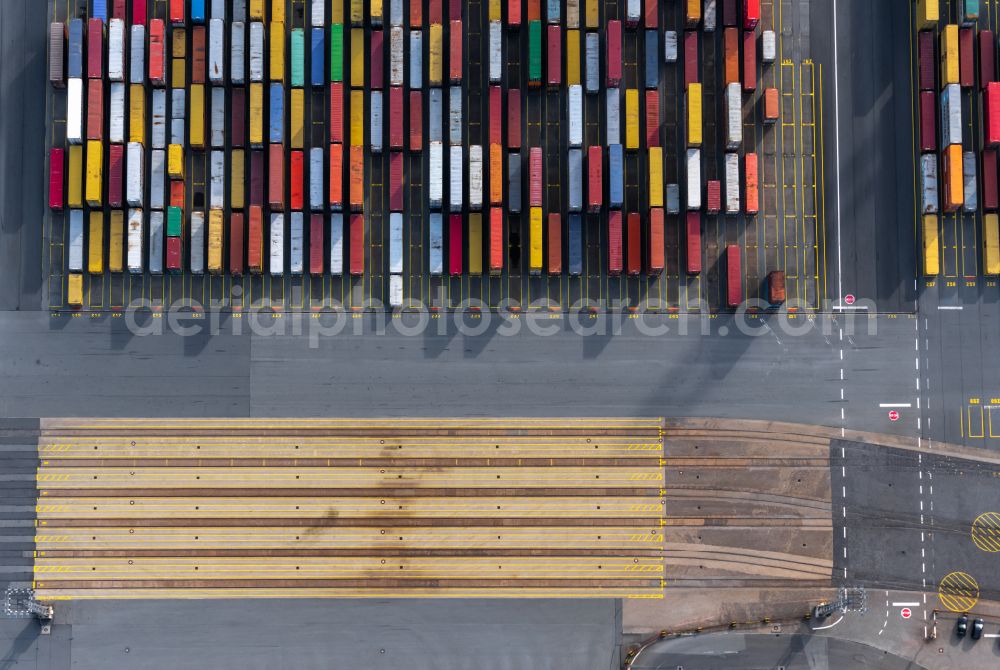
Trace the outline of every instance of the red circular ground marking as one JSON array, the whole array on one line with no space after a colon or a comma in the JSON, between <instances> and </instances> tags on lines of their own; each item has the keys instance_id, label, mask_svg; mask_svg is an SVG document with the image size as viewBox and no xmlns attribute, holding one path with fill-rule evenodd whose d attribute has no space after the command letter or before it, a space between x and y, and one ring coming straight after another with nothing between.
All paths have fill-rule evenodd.
<instances>
[{"instance_id":1,"label":"red circular ground marking","mask_svg":"<svg viewBox=\"0 0 1000 670\"><path fill-rule=\"evenodd\" d=\"M853 305L856 301L856 297L852 294L848 294L844 297L844 301L848 306Z\"/></svg>"},{"instance_id":2,"label":"red circular ground marking","mask_svg":"<svg viewBox=\"0 0 1000 670\"><path fill-rule=\"evenodd\" d=\"M908 619L912 616L912 612L910 608L906 607L904 607L901 611L901 615L903 619Z\"/></svg>"},{"instance_id":3,"label":"red circular ground marking","mask_svg":"<svg viewBox=\"0 0 1000 670\"><path fill-rule=\"evenodd\" d=\"M900 417L899 412L895 410L891 410L888 414L888 418L893 422L898 421Z\"/></svg>"}]
</instances>

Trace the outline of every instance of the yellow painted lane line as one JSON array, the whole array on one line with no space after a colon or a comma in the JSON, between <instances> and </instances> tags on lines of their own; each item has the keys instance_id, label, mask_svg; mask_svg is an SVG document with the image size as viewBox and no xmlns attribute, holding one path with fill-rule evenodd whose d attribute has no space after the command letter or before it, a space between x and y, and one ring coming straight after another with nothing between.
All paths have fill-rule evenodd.
<instances>
[{"instance_id":1,"label":"yellow painted lane line","mask_svg":"<svg viewBox=\"0 0 1000 670\"><path fill-rule=\"evenodd\" d=\"M599 429L611 425L658 426L663 422L662 418L596 417L492 417L460 418L392 417L369 419L332 417L326 418L242 418L237 419L197 418L154 419L149 421L124 418L96 417L83 420L70 418L42 418L41 430L46 431L61 429L80 429L104 427L120 429L131 427L140 430L194 426L241 429L258 428L335 426L368 427L382 427L400 425L415 427L439 428L443 425L465 425L471 428L499 425L515 430L534 429L541 427L561 428L589 425Z\"/></svg>"},{"instance_id":2,"label":"yellow painted lane line","mask_svg":"<svg viewBox=\"0 0 1000 670\"><path fill-rule=\"evenodd\" d=\"M476 597L505 598L663 598L662 589L654 579L651 585L637 584L629 589L590 587L586 589L572 588L560 589L551 587L541 588L510 587L505 589L487 588L481 589L459 588L433 588L363 589L352 588L332 589L139 589L50 590L44 587L36 589L36 596L42 601L103 599L197 599L242 598L314 598L318 597L357 598L437 597L444 598Z\"/></svg>"}]
</instances>

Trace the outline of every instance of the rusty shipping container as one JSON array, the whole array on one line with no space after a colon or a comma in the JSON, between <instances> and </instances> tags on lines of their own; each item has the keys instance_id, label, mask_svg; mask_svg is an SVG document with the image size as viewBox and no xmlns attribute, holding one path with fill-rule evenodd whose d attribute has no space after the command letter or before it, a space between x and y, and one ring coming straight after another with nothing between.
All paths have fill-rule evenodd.
<instances>
[{"instance_id":1,"label":"rusty shipping container","mask_svg":"<svg viewBox=\"0 0 1000 670\"><path fill-rule=\"evenodd\" d=\"M701 229L700 213L697 211L688 211L686 217L687 264L687 274L694 275L700 274L702 266Z\"/></svg>"}]
</instances>

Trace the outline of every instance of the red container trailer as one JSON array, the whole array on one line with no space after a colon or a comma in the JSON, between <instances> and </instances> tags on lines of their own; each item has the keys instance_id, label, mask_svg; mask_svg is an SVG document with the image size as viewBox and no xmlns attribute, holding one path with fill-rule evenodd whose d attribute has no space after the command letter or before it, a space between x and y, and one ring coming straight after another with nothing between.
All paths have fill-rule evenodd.
<instances>
[{"instance_id":1,"label":"red container trailer","mask_svg":"<svg viewBox=\"0 0 1000 670\"><path fill-rule=\"evenodd\" d=\"M183 208L186 202L185 195L185 182L182 180L170 180L170 197L169 206ZM119 189L119 200L118 204L121 205L121 193Z\"/></svg>"},{"instance_id":2,"label":"red container trailer","mask_svg":"<svg viewBox=\"0 0 1000 670\"><path fill-rule=\"evenodd\" d=\"M608 87L617 87L621 81L622 73L622 29L621 22L617 20L611 20L607 22L606 35L607 54L606 61L606 83Z\"/></svg>"},{"instance_id":3,"label":"red container trailer","mask_svg":"<svg viewBox=\"0 0 1000 670\"><path fill-rule=\"evenodd\" d=\"M626 253L627 274L634 276L640 274L642 267L642 255L641 218L638 213L629 213L627 217L627 255Z\"/></svg>"},{"instance_id":4,"label":"red container trailer","mask_svg":"<svg viewBox=\"0 0 1000 670\"><path fill-rule=\"evenodd\" d=\"M352 211L362 211L364 202L364 147L360 146L351 146L349 150L349 193L350 207Z\"/></svg>"},{"instance_id":5,"label":"red container trailer","mask_svg":"<svg viewBox=\"0 0 1000 670\"><path fill-rule=\"evenodd\" d=\"M935 95L933 91L920 91L920 147L922 152L934 151L936 147L936 108Z\"/></svg>"},{"instance_id":6,"label":"red container trailer","mask_svg":"<svg viewBox=\"0 0 1000 670\"><path fill-rule=\"evenodd\" d=\"M969 88L974 86L974 80L975 66L974 62L975 40L974 28L960 28L959 33L959 53L960 75L960 84L962 88Z\"/></svg>"},{"instance_id":7,"label":"red container trailer","mask_svg":"<svg viewBox=\"0 0 1000 670\"><path fill-rule=\"evenodd\" d=\"M263 209L259 206L250 206L249 211L248 225L247 264L248 270L252 273L261 273L263 265Z\"/></svg>"},{"instance_id":8,"label":"red container trailer","mask_svg":"<svg viewBox=\"0 0 1000 670\"><path fill-rule=\"evenodd\" d=\"M489 91L489 143L502 145L503 141L502 132L502 116L504 112L502 98L502 90L500 86L490 86Z\"/></svg>"},{"instance_id":9,"label":"red container trailer","mask_svg":"<svg viewBox=\"0 0 1000 670\"><path fill-rule=\"evenodd\" d=\"M759 192L758 157L755 152L746 153L744 158L745 200L745 211L747 215L756 214L759 210Z\"/></svg>"},{"instance_id":10,"label":"red container trailer","mask_svg":"<svg viewBox=\"0 0 1000 670\"><path fill-rule=\"evenodd\" d=\"M342 209L344 204L343 193L343 144L331 144L329 147L329 200L331 208L337 210Z\"/></svg>"},{"instance_id":11,"label":"red container trailer","mask_svg":"<svg viewBox=\"0 0 1000 670\"><path fill-rule=\"evenodd\" d=\"M65 162L65 153L63 148L53 148L50 150L49 181L49 207L54 210L62 210L64 207L64 184Z\"/></svg>"},{"instance_id":12,"label":"red container trailer","mask_svg":"<svg viewBox=\"0 0 1000 670\"><path fill-rule=\"evenodd\" d=\"M737 83L741 82L739 63L739 31L736 27L725 28L723 39L724 69L724 84Z\"/></svg>"},{"instance_id":13,"label":"red container trailer","mask_svg":"<svg viewBox=\"0 0 1000 670\"><path fill-rule=\"evenodd\" d=\"M330 102L329 121L330 143L342 143L344 139L343 114L344 96L343 82L330 82Z\"/></svg>"},{"instance_id":14,"label":"red container trailer","mask_svg":"<svg viewBox=\"0 0 1000 670\"><path fill-rule=\"evenodd\" d=\"M698 31L686 31L684 34L684 60L685 86L691 83L699 83L698 36Z\"/></svg>"},{"instance_id":15,"label":"red container trailer","mask_svg":"<svg viewBox=\"0 0 1000 670\"><path fill-rule=\"evenodd\" d=\"M103 80L99 79L90 79L87 83L87 113L86 134L87 140L101 140L103 136L103 123L104 119L103 108Z\"/></svg>"},{"instance_id":16,"label":"red container trailer","mask_svg":"<svg viewBox=\"0 0 1000 670\"><path fill-rule=\"evenodd\" d=\"M108 148L108 193L107 204L111 207L121 207L123 202L123 183L124 161L124 145L118 144L111 144Z\"/></svg>"},{"instance_id":17,"label":"red container trailer","mask_svg":"<svg viewBox=\"0 0 1000 670\"><path fill-rule=\"evenodd\" d=\"M992 146L1000 143L1000 83L993 82L987 85L985 93L983 97L984 123L984 144Z\"/></svg>"},{"instance_id":18,"label":"red container trailer","mask_svg":"<svg viewBox=\"0 0 1000 670\"><path fill-rule=\"evenodd\" d=\"M418 29L422 27L423 0L410 0L409 7L409 21L411 29Z\"/></svg>"},{"instance_id":19,"label":"red container trailer","mask_svg":"<svg viewBox=\"0 0 1000 670\"><path fill-rule=\"evenodd\" d=\"M658 90L647 90L645 94L646 100L645 108L646 124L646 145L649 147L660 147L660 99Z\"/></svg>"},{"instance_id":20,"label":"red container trailer","mask_svg":"<svg viewBox=\"0 0 1000 670\"><path fill-rule=\"evenodd\" d=\"M742 289L741 249L738 245L733 244L726 247L727 279L727 307L737 307L741 304L743 296Z\"/></svg>"},{"instance_id":21,"label":"red container trailer","mask_svg":"<svg viewBox=\"0 0 1000 670\"><path fill-rule=\"evenodd\" d=\"M241 148L245 146L246 140L246 131L245 127L246 119L246 96L244 88L235 87L231 89L230 110L231 114L230 131L229 135L232 147L237 148Z\"/></svg>"},{"instance_id":22,"label":"red container trailer","mask_svg":"<svg viewBox=\"0 0 1000 670\"><path fill-rule=\"evenodd\" d=\"M449 19L462 19L462 8L463 4L462 0L449 0Z\"/></svg>"},{"instance_id":23,"label":"red container trailer","mask_svg":"<svg viewBox=\"0 0 1000 670\"><path fill-rule=\"evenodd\" d=\"M449 76L452 83L461 83L463 71L463 28L461 19L455 19L453 14L452 19L449 24Z\"/></svg>"},{"instance_id":24,"label":"red container trailer","mask_svg":"<svg viewBox=\"0 0 1000 670\"><path fill-rule=\"evenodd\" d=\"M396 151L390 153L389 172L389 207L391 212L403 212L403 153Z\"/></svg>"},{"instance_id":25,"label":"red container trailer","mask_svg":"<svg viewBox=\"0 0 1000 670\"><path fill-rule=\"evenodd\" d=\"M702 269L701 226L700 213L697 211L688 211L686 218L687 258L687 274L696 275L700 273Z\"/></svg>"},{"instance_id":26,"label":"red container trailer","mask_svg":"<svg viewBox=\"0 0 1000 670\"><path fill-rule=\"evenodd\" d=\"M706 213L711 214L718 214L721 209L721 182L718 180L709 180L706 185Z\"/></svg>"},{"instance_id":27,"label":"red container trailer","mask_svg":"<svg viewBox=\"0 0 1000 670\"><path fill-rule=\"evenodd\" d=\"M558 87L561 83L562 60L561 55L561 31L559 25L548 25L547 30L547 68L548 72L547 81L548 85L554 87Z\"/></svg>"},{"instance_id":28,"label":"red container trailer","mask_svg":"<svg viewBox=\"0 0 1000 670\"><path fill-rule=\"evenodd\" d=\"M151 19L149 27L149 50L148 57L149 77L152 83L156 85L163 85L165 81L165 62L166 58L165 49L165 26L163 20L159 19Z\"/></svg>"},{"instance_id":29,"label":"red container trailer","mask_svg":"<svg viewBox=\"0 0 1000 670\"><path fill-rule=\"evenodd\" d=\"M541 4L540 0L527 0L527 20L529 23L533 21L541 21Z\"/></svg>"},{"instance_id":30,"label":"red container trailer","mask_svg":"<svg viewBox=\"0 0 1000 670\"><path fill-rule=\"evenodd\" d=\"M918 36L919 68L919 88L922 90L935 90L935 72L936 68L935 55L935 41L933 31L919 31Z\"/></svg>"},{"instance_id":31,"label":"red container trailer","mask_svg":"<svg viewBox=\"0 0 1000 670\"><path fill-rule=\"evenodd\" d=\"M979 63L980 85L984 89L988 83L995 81L995 37L993 32L988 30L982 30L979 34Z\"/></svg>"},{"instance_id":32,"label":"red container trailer","mask_svg":"<svg viewBox=\"0 0 1000 670\"><path fill-rule=\"evenodd\" d=\"M430 24L443 24L443 11L442 0L429 0L428 5L428 19Z\"/></svg>"},{"instance_id":33,"label":"red container trailer","mask_svg":"<svg viewBox=\"0 0 1000 670\"><path fill-rule=\"evenodd\" d=\"M169 19L172 26L184 26L186 21L185 10L185 0L169 0Z\"/></svg>"},{"instance_id":34,"label":"red container trailer","mask_svg":"<svg viewBox=\"0 0 1000 670\"><path fill-rule=\"evenodd\" d=\"M204 25L196 25L191 28L191 70L190 79L192 84L204 84L206 75L206 29Z\"/></svg>"},{"instance_id":35,"label":"red container trailer","mask_svg":"<svg viewBox=\"0 0 1000 670\"><path fill-rule=\"evenodd\" d=\"M369 89L379 90L383 88L384 82L383 47L383 30L371 30L370 35L369 85Z\"/></svg>"},{"instance_id":36,"label":"red container trailer","mask_svg":"<svg viewBox=\"0 0 1000 670\"><path fill-rule=\"evenodd\" d=\"M998 201L998 186L997 179L998 173L997 156L998 152L996 148L983 148L982 154L983 209L991 211L996 210L1000 205L1000 201Z\"/></svg>"},{"instance_id":37,"label":"red container trailer","mask_svg":"<svg viewBox=\"0 0 1000 670\"><path fill-rule=\"evenodd\" d=\"M166 268L169 273L174 274L180 273L182 262L182 239L179 237L166 237Z\"/></svg>"},{"instance_id":38,"label":"red container trailer","mask_svg":"<svg viewBox=\"0 0 1000 670\"><path fill-rule=\"evenodd\" d=\"M561 239L562 231L560 214L556 213L550 213L548 217L547 243L548 259L548 274L557 275L562 273L562 243Z\"/></svg>"},{"instance_id":39,"label":"red container trailer","mask_svg":"<svg viewBox=\"0 0 1000 670\"><path fill-rule=\"evenodd\" d=\"M145 26L147 22L147 0L132 0L132 10L131 15L132 21L132 25L141 25Z\"/></svg>"},{"instance_id":40,"label":"red container trailer","mask_svg":"<svg viewBox=\"0 0 1000 670\"><path fill-rule=\"evenodd\" d=\"M462 275L463 265L463 224L462 215L457 213L451 213L449 217L448 246L449 268L449 274L454 275Z\"/></svg>"},{"instance_id":41,"label":"red container trailer","mask_svg":"<svg viewBox=\"0 0 1000 670\"><path fill-rule=\"evenodd\" d=\"M759 23L761 16L761 11L760 0L743 0L743 26L744 30L749 31L755 30Z\"/></svg>"},{"instance_id":42,"label":"red container trailer","mask_svg":"<svg viewBox=\"0 0 1000 670\"><path fill-rule=\"evenodd\" d=\"M324 231L324 215L320 213L313 213L310 218L309 255L310 260L309 267L310 274L315 276L322 275L324 270L324 250L325 246Z\"/></svg>"},{"instance_id":43,"label":"red container trailer","mask_svg":"<svg viewBox=\"0 0 1000 670\"><path fill-rule=\"evenodd\" d=\"M622 248L622 212L619 210L610 210L608 216L608 275L613 276L620 275L623 269Z\"/></svg>"},{"instance_id":44,"label":"red container trailer","mask_svg":"<svg viewBox=\"0 0 1000 670\"><path fill-rule=\"evenodd\" d=\"M293 150L290 155L289 173L290 187L289 192L290 209L298 211L304 209L304 151L300 150Z\"/></svg>"},{"instance_id":45,"label":"red container trailer","mask_svg":"<svg viewBox=\"0 0 1000 670\"><path fill-rule=\"evenodd\" d=\"M282 144L269 144L268 167L268 204L272 209L283 210L285 205L284 196L284 152Z\"/></svg>"},{"instance_id":46,"label":"red container trailer","mask_svg":"<svg viewBox=\"0 0 1000 670\"><path fill-rule=\"evenodd\" d=\"M99 18L91 18L88 22L87 34L86 38L87 44L87 77L93 79L101 79L103 76L103 58L102 60L104 37L104 22Z\"/></svg>"},{"instance_id":47,"label":"red container trailer","mask_svg":"<svg viewBox=\"0 0 1000 670\"><path fill-rule=\"evenodd\" d=\"M126 18L126 0L113 0L111 8L112 12L111 17L121 19L124 21Z\"/></svg>"},{"instance_id":48,"label":"red container trailer","mask_svg":"<svg viewBox=\"0 0 1000 670\"><path fill-rule=\"evenodd\" d=\"M422 105L422 91L411 91L409 99L409 115L410 113L409 124L410 137L409 148L412 151L421 151L423 140Z\"/></svg>"},{"instance_id":49,"label":"red container trailer","mask_svg":"<svg viewBox=\"0 0 1000 670\"><path fill-rule=\"evenodd\" d=\"M490 241L489 252L489 270L491 274L497 274L501 272L503 267L504 250L503 241L503 211L501 207L491 207L490 212L490 224L489 237Z\"/></svg>"},{"instance_id":50,"label":"red container trailer","mask_svg":"<svg viewBox=\"0 0 1000 670\"><path fill-rule=\"evenodd\" d=\"M722 0L722 21L724 26L728 27L737 25L737 7L736 0Z\"/></svg>"},{"instance_id":51,"label":"red container trailer","mask_svg":"<svg viewBox=\"0 0 1000 670\"><path fill-rule=\"evenodd\" d=\"M232 212L229 217L229 265L230 273L235 276L241 276L244 271L244 248L245 224L243 212Z\"/></svg>"},{"instance_id":52,"label":"red container trailer","mask_svg":"<svg viewBox=\"0 0 1000 670\"><path fill-rule=\"evenodd\" d=\"M390 149L397 150L402 150L404 141L403 120L403 90L399 87L391 87L389 93L389 143Z\"/></svg>"},{"instance_id":53,"label":"red container trailer","mask_svg":"<svg viewBox=\"0 0 1000 670\"><path fill-rule=\"evenodd\" d=\"M264 206L265 158L263 150L252 150L250 153L250 184L249 201L250 205L260 207Z\"/></svg>"},{"instance_id":54,"label":"red container trailer","mask_svg":"<svg viewBox=\"0 0 1000 670\"><path fill-rule=\"evenodd\" d=\"M539 147L531 147L529 150L529 206L534 207L542 207L542 181L543 177L542 166L542 149Z\"/></svg>"},{"instance_id":55,"label":"red container trailer","mask_svg":"<svg viewBox=\"0 0 1000 670\"><path fill-rule=\"evenodd\" d=\"M508 121L507 131L508 143L508 149L515 151L520 150L521 146L521 101L520 90L516 88L511 88L507 94L507 105L505 109Z\"/></svg>"},{"instance_id":56,"label":"red container trailer","mask_svg":"<svg viewBox=\"0 0 1000 670\"><path fill-rule=\"evenodd\" d=\"M522 4L521 0L507 0L507 18L508 26L514 28L519 27L521 23L522 9Z\"/></svg>"},{"instance_id":57,"label":"red container trailer","mask_svg":"<svg viewBox=\"0 0 1000 670\"><path fill-rule=\"evenodd\" d=\"M364 216L360 213L354 213L350 215L349 229L350 227L349 264L349 268L350 274L357 276L363 275L365 264L365 250L364 239L365 235L364 226Z\"/></svg>"},{"instance_id":58,"label":"red container trailer","mask_svg":"<svg viewBox=\"0 0 1000 670\"><path fill-rule=\"evenodd\" d=\"M752 32L745 32L743 39L743 90L747 92L756 90L757 80L757 65L756 61L757 47L756 35Z\"/></svg>"},{"instance_id":59,"label":"red container trailer","mask_svg":"<svg viewBox=\"0 0 1000 670\"><path fill-rule=\"evenodd\" d=\"M649 247L646 271L649 276L659 276L665 268L665 239L664 210L660 208L651 208L649 214Z\"/></svg>"},{"instance_id":60,"label":"red container trailer","mask_svg":"<svg viewBox=\"0 0 1000 670\"><path fill-rule=\"evenodd\" d=\"M588 149L588 211L596 213L600 211L602 206L603 190L603 155L601 146L597 145L590 145Z\"/></svg>"},{"instance_id":61,"label":"red container trailer","mask_svg":"<svg viewBox=\"0 0 1000 670\"><path fill-rule=\"evenodd\" d=\"M655 29L658 27L659 9L659 4L658 0L645 0L644 11L644 20L645 28L650 29Z\"/></svg>"}]
</instances>

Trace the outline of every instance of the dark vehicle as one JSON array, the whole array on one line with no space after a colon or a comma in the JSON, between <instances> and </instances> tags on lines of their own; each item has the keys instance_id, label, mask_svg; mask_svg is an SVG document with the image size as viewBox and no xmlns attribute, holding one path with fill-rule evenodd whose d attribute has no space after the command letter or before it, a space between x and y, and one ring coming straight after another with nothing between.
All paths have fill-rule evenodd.
<instances>
[{"instance_id":1,"label":"dark vehicle","mask_svg":"<svg viewBox=\"0 0 1000 670\"><path fill-rule=\"evenodd\" d=\"M973 621L972 630L970 636L972 640L979 640L982 636L983 632L984 622L982 619L976 619Z\"/></svg>"},{"instance_id":2,"label":"dark vehicle","mask_svg":"<svg viewBox=\"0 0 1000 670\"><path fill-rule=\"evenodd\" d=\"M956 633L959 638L963 638L966 634L968 629L968 615L963 615L957 620L956 629Z\"/></svg>"}]
</instances>

